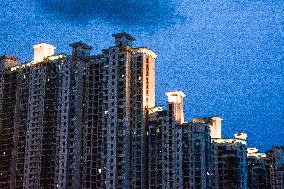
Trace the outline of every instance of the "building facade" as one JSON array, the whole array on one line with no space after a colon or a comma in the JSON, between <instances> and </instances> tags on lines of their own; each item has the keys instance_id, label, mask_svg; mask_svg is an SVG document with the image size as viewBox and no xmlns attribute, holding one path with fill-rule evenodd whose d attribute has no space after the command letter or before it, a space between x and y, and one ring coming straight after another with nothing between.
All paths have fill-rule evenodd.
<instances>
[{"instance_id":1,"label":"building facade","mask_svg":"<svg viewBox=\"0 0 284 189\"><path fill-rule=\"evenodd\" d=\"M184 121L183 103L184 93L180 91L166 93L168 99L166 111L161 107L157 107L149 109L147 123L146 149L147 168L145 172L146 176L146 188L186 188L191 189L200 188L204 189L212 187L212 167L211 144L210 129L209 125L203 122L191 122L189 123Z\"/></svg>"},{"instance_id":2,"label":"building facade","mask_svg":"<svg viewBox=\"0 0 284 189\"><path fill-rule=\"evenodd\" d=\"M102 123L107 133L106 144L106 152L104 159L106 165L102 167L106 170L106 188L139 188L144 187L144 179L145 159L144 155L145 137L145 129L146 113L147 109L155 106L155 60L157 55L152 51L146 48L133 48L132 44L135 39L128 34L123 33L113 35L115 39L115 46L103 50L103 55L106 60L102 75L107 85L103 88L104 92L103 97L103 120L106 120Z\"/></svg>"},{"instance_id":3,"label":"building facade","mask_svg":"<svg viewBox=\"0 0 284 189\"><path fill-rule=\"evenodd\" d=\"M218 180L218 188L223 189L247 189L247 159L246 150L247 152L246 145L247 144L246 137L247 137L245 133L237 133L233 139L223 139L225 138L217 139L212 139L212 146L215 146L217 148L218 162L217 160L218 166L213 166L216 168L218 167L218 174L212 176L217 177L212 180Z\"/></svg>"},{"instance_id":4,"label":"building facade","mask_svg":"<svg viewBox=\"0 0 284 189\"><path fill-rule=\"evenodd\" d=\"M114 34L114 46L103 50L101 54L94 56L90 54L92 47L81 42L71 44L72 55L54 55L55 47L46 43L42 43L34 46L34 60L23 64L18 64L18 59L11 56L1 56L0 61L1 74L0 93L1 106L0 111L0 129L1 133L0 146L1 157L0 170L0 188L40 188L44 187L51 188L139 188L144 187L144 179L145 159L144 155L146 114L148 108L155 107L155 60L157 56L154 52L144 47L138 48L133 48L132 43L135 39L127 33Z\"/></svg>"},{"instance_id":5,"label":"building facade","mask_svg":"<svg viewBox=\"0 0 284 189\"><path fill-rule=\"evenodd\" d=\"M273 147L272 149L266 152L267 160L268 158L269 175L271 187L273 189L280 189L284 188L284 147Z\"/></svg>"},{"instance_id":6,"label":"building facade","mask_svg":"<svg viewBox=\"0 0 284 189\"><path fill-rule=\"evenodd\" d=\"M202 118L195 118L189 122L185 121L183 106L185 94L181 91L174 91L166 93L167 99L166 108L155 106L155 63L157 56L154 52L144 47L133 47L134 38L126 33L113 34L114 40L113 46L102 50L100 54L95 55L91 54L92 47L84 43L80 42L70 44L72 54L55 54L55 47L49 44L43 43L34 46L34 57L32 61L22 64L18 64L18 58L7 55L0 57L0 188L6 189L23 188L103 188L112 189L153 188L218 189L270 188L277 189L283 188L284 172L283 147L276 147L264 154L246 150L246 133L235 134L235 138L227 139L222 138L221 127L222 118L218 117Z\"/></svg>"},{"instance_id":7,"label":"building facade","mask_svg":"<svg viewBox=\"0 0 284 189\"><path fill-rule=\"evenodd\" d=\"M248 164L247 162L248 172L248 188L251 189L267 189L271 188L270 182L269 169L269 165L265 153L259 153L257 148L248 148L247 151L247 158Z\"/></svg>"}]
</instances>

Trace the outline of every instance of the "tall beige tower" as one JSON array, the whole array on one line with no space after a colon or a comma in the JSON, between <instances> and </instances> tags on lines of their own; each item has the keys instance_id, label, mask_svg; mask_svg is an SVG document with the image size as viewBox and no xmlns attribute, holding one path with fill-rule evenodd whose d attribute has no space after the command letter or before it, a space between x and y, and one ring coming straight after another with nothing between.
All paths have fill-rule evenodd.
<instances>
[{"instance_id":1,"label":"tall beige tower","mask_svg":"<svg viewBox=\"0 0 284 189\"><path fill-rule=\"evenodd\" d=\"M211 118L212 122L212 126L211 124L210 127L211 138L221 138L221 124L223 119L219 117L213 117Z\"/></svg>"},{"instance_id":2,"label":"tall beige tower","mask_svg":"<svg viewBox=\"0 0 284 189\"><path fill-rule=\"evenodd\" d=\"M170 92L166 93L166 94L168 98L168 103L172 103L175 104L174 109L174 113L175 119L178 124L180 124L184 123L184 118L183 103L183 99L185 96L185 94L181 91L176 91L174 92Z\"/></svg>"}]
</instances>

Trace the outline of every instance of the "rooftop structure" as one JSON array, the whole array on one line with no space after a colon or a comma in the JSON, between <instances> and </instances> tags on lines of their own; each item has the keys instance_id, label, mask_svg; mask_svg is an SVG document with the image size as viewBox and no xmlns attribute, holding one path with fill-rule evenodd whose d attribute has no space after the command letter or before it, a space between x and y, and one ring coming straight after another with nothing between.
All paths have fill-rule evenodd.
<instances>
[{"instance_id":1,"label":"rooftop structure","mask_svg":"<svg viewBox=\"0 0 284 189\"><path fill-rule=\"evenodd\" d=\"M115 45L118 46L127 46L132 47L132 42L135 41L135 38L133 37L129 34L125 32L120 33L114 34L113 33L113 37L115 38Z\"/></svg>"},{"instance_id":2,"label":"rooftop structure","mask_svg":"<svg viewBox=\"0 0 284 189\"><path fill-rule=\"evenodd\" d=\"M2 71L3 70L17 65L19 60L18 58L10 55L3 55L5 56L1 56L0 59L0 71Z\"/></svg>"},{"instance_id":3,"label":"rooftop structure","mask_svg":"<svg viewBox=\"0 0 284 189\"><path fill-rule=\"evenodd\" d=\"M247 148L247 156L249 157L264 158L266 157L266 154L264 153L259 153L257 148Z\"/></svg>"},{"instance_id":4,"label":"rooftop structure","mask_svg":"<svg viewBox=\"0 0 284 189\"><path fill-rule=\"evenodd\" d=\"M224 120L220 117L210 117L208 118L193 118L192 122L195 123L204 123L208 124L208 125L210 128L210 134L212 139L221 139L222 133L221 135L222 131L222 120Z\"/></svg>"},{"instance_id":5,"label":"rooftop structure","mask_svg":"<svg viewBox=\"0 0 284 189\"><path fill-rule=\"evenodd\" d=\"M45 43L41 43L33 46L34 50L34 58L33 62L36 63L43 61L44 59L50 56L54 55L55 47L49 44Z\"/></svg>"},{"instance_id":6,"label":"rooftop structure","mask_svg":"<svg viewBox=\"0 0 284 189\"><path fill-rule=\"evenodd\" d=\"M167 92L166 94L168 98L168 103L174 104L173 109L175 120L178 122L176 123L183 124L184 122L184 118L183 103L183 99L185 96L185 94L181 91L177 91L173 92Z\"/></svg>"},{"instance_id":7,"label":"rooftop structure","mask_svg":"<svg viewBox=\"0 0 284 189\"><path fill-rule=\"evenodd\" d=\"M131 35L125 32L121 32L123 33L112 34L114 35L111 35L117 39L121 38L125 38L132 41L135 41L135 38Z\"/></svg>"},{"instance_id":8,"label":"rooftop structure","mask_svg":"<svg viewBox=\"0 0 284 189\"><path fill-rule=\"evenodd\" d=\"M218 158L214 158L218 160L218 166L213 166L218 169L218 175L213 175L213 180L218 181L218 189L226 189L229 187L233 189L247 189L247 158L246 151L247 153L246 146L247 142L245 138L240 138L235 136L235 138L229 139L218 138L216 139L212 138L211 140L212 144L212 148L216 146L218 153ZM214 178L217 176L219 178Z\"/></svg>"}]
</instances>

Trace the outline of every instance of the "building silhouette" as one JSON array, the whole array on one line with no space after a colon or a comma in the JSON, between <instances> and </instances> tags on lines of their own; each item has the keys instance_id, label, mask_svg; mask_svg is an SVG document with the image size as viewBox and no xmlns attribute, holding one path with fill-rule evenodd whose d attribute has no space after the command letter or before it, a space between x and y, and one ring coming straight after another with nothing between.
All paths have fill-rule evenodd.
<instances>
[{"instance_id":1,"label":"building silhouette","mask_svg":"<svg viewBox=\"0 0 284 189\"><path fill-rule=\"evenodd\" d=\"M109 189L156 188L168 189L173 188L198 189L232 189L263 188L282 189L284 177L283 147L276 147L265 154L247 150L246 133L237 133L234 138L222 138L222 117L194 118L188 122L185 118L183 105L185 94L181 91L171 91L166 93L167 99L165 107L155 105L155 64L157 56L153 51L144 47L133 47L134 37L124 32L113 35L115 43L111 47L104 49L97 55L91 55L92 47L82 42L70 43L71 54L55 54L55 47L46 43L41 43L34 46L34 57L32 61L20 64L18 58L8 55L0 56L0 188L6 189L23 188L105 188Z\"/></svg>"}]
</instances>

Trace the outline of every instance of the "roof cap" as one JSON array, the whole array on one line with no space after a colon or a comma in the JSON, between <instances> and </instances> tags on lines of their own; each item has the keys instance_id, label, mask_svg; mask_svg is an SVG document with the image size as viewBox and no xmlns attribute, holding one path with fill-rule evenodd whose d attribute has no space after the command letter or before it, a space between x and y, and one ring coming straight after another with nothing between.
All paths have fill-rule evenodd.
<instances>
[{"instance_id":1,"label":"roof cap","mask_svg":"<svg viewBox=\"0 0 284 189\"><path fill-rule=\"evenodd\" d=\"M112 36L116 38L119 38L126 37L128 40L135 41L135 38L129 34L125 32L120 32L122 33L113 34Z\"/></svg>"},{"instance_id":2,"label":"roof cap","mask_svg":"<svg viewBox=\"0 0 284 189\"><path fill-rule=\"evenodd\" d=\"M81 47L85 49L91 50L93 47L87 44L80 41L79 42L71 43L69 46L74 48Z\"/></svg>"}]
</instances>

